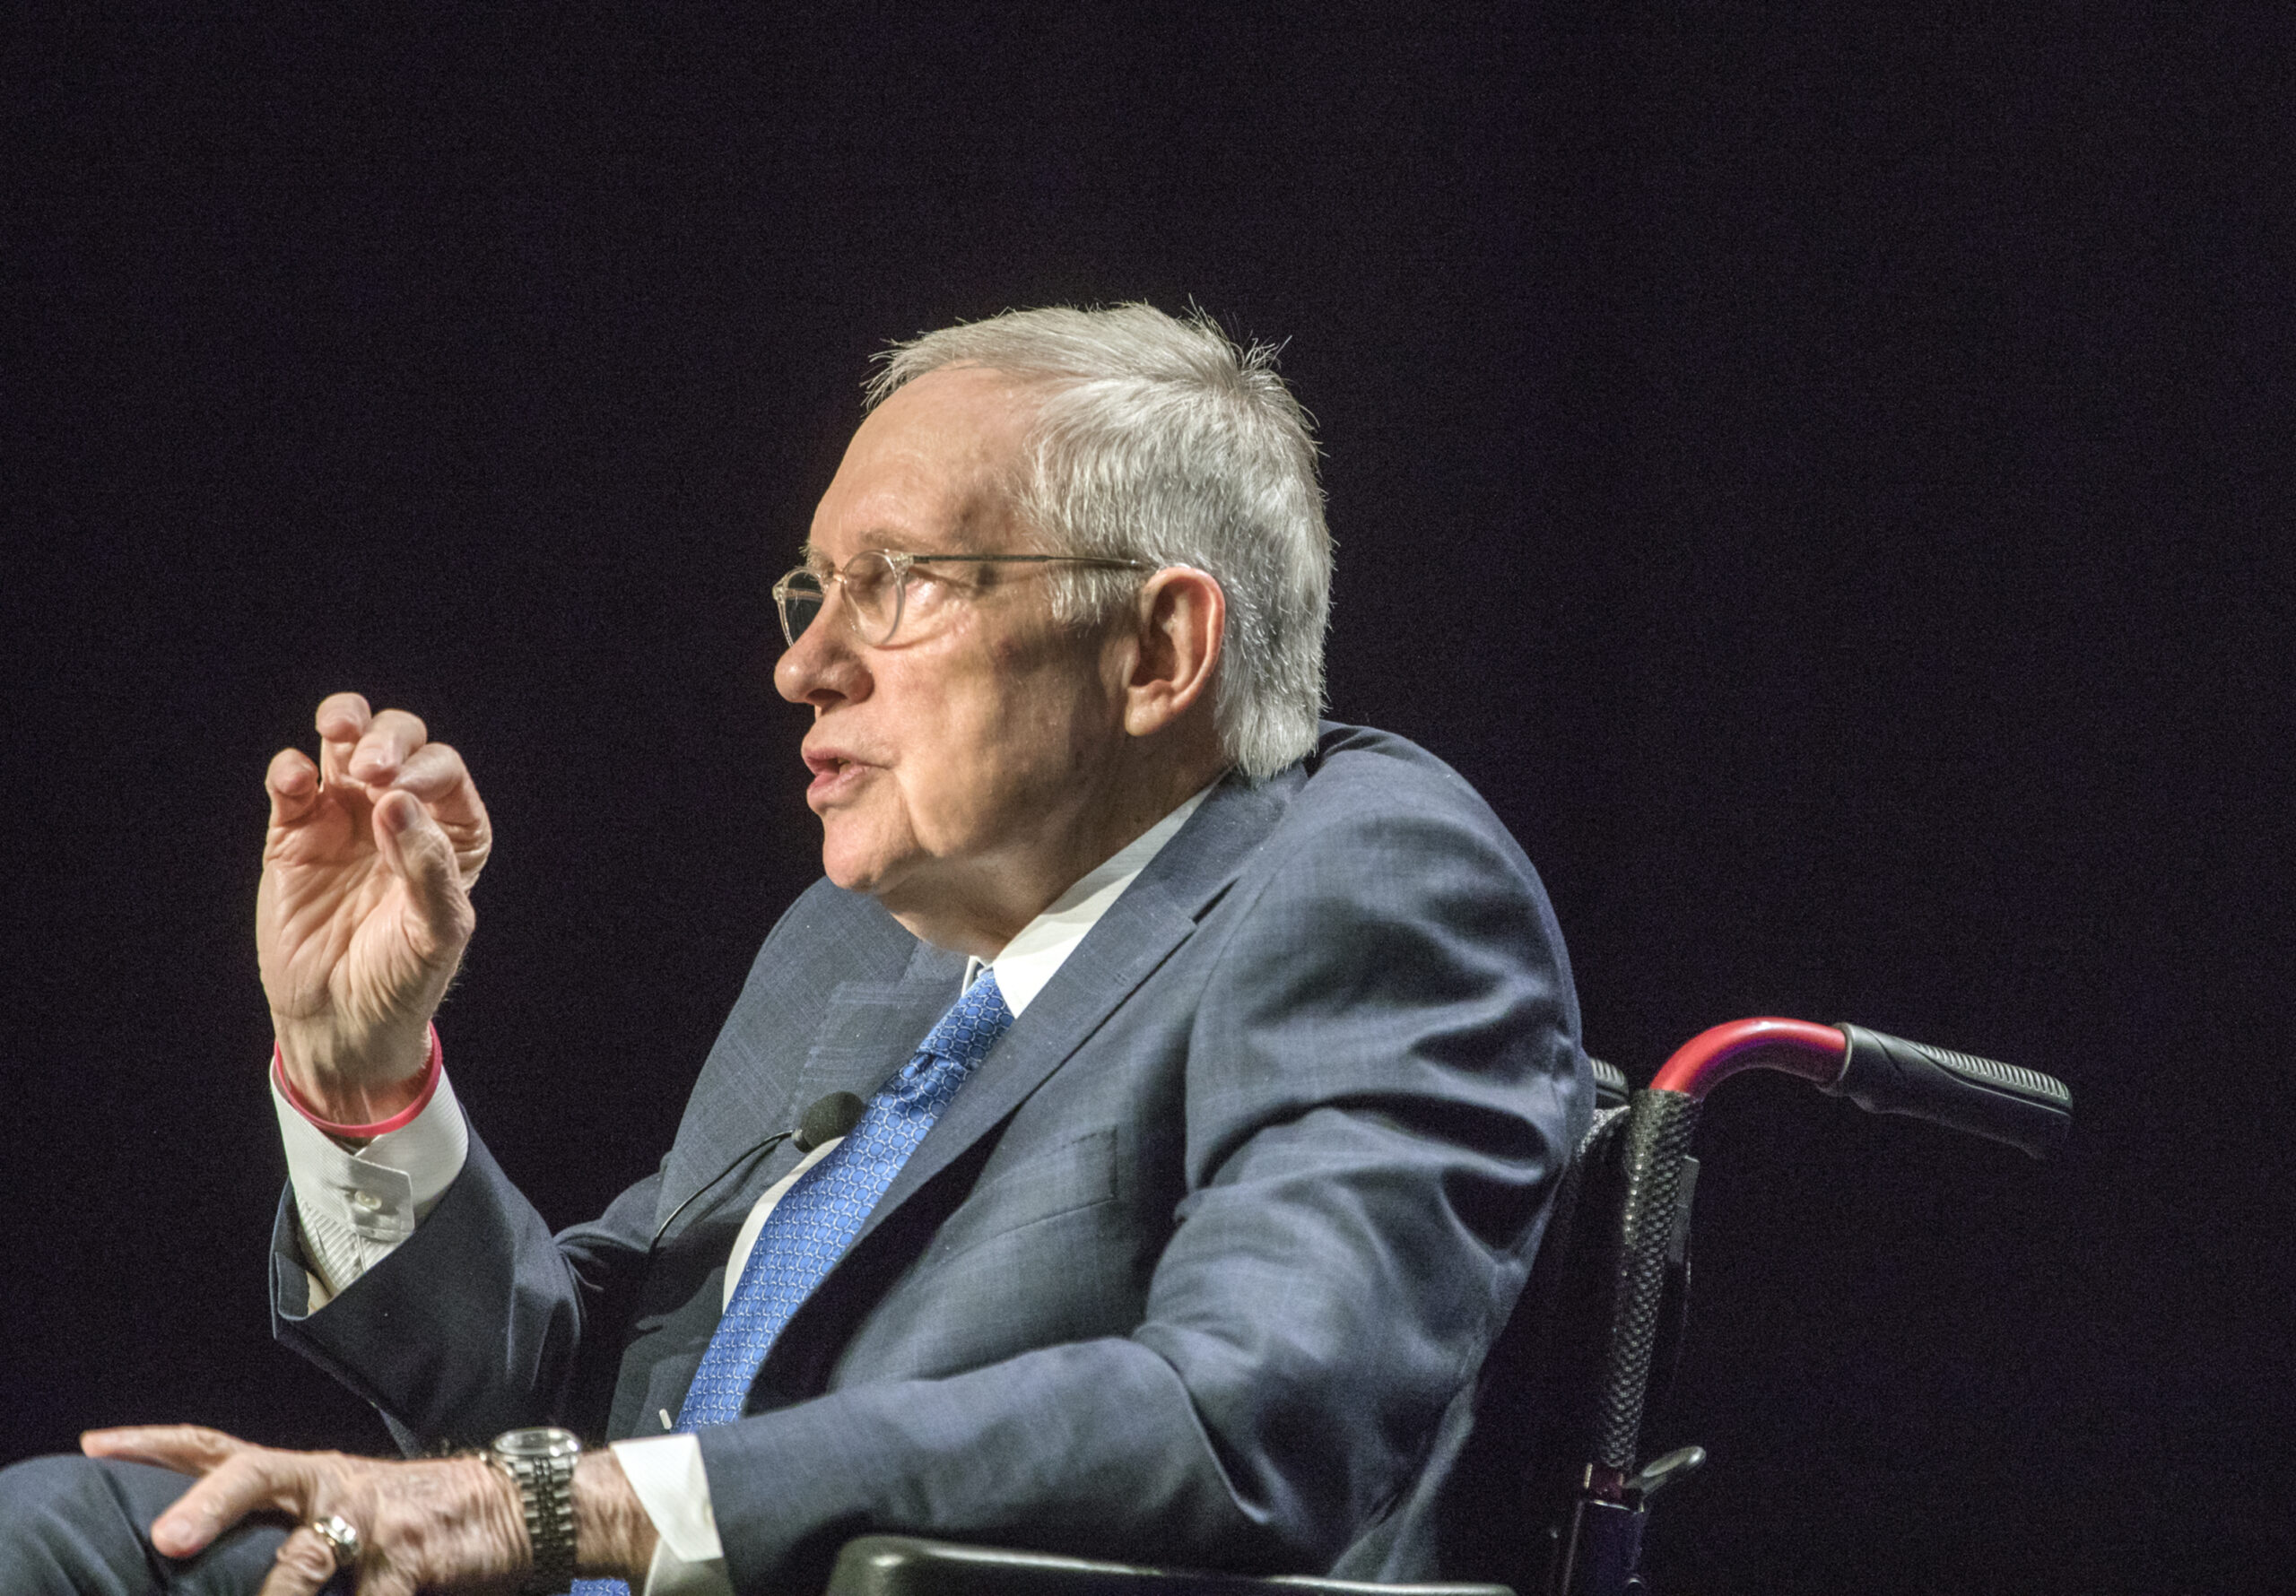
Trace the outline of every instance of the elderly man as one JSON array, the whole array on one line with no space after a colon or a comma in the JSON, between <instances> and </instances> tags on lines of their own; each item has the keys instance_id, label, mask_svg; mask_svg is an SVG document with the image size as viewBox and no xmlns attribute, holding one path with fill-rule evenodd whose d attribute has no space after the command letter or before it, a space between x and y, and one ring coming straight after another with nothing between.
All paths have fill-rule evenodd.
<instances>
[{"instance_id":1,"label":"elderly man","mask_svg":"<svg viewBox=\"0 0 2296 1596\"><path fill-rule=\"evenodd\" d=\"M257 937L278 1041L272 1081L291 1169L272 1260L276 1333L376 1403L409 1450L478 1449L412 1462L276 1453L182 1427L92 1433L88 1463L45 1460L11 1470L7 1534L56 1589L219 1589L313 1592L343 1566L370 1592L617 1577L654 1596L802 1586L851 1534L889 1528L1211 1566L1424 1576L1443 1562L1439 1505L1469 1436L1476 1372L1518 1293L1589 1094L1562 947L1529 863L1459 776L1398 738L1317 723L1330 552L1304 418L1262 351L1139 307L1019 313L928 335L895 351L777 601L787 641L776 684L813 716L803 745L826 874L772 929L660 1166L595 1221L553 1236L502 1175L456 1104L430 1019L475 923L469 893L491 846L487 815L462 760L410 715L339 694L319 707L320 758L276 757Z\"/></svg>"}]
</instances>

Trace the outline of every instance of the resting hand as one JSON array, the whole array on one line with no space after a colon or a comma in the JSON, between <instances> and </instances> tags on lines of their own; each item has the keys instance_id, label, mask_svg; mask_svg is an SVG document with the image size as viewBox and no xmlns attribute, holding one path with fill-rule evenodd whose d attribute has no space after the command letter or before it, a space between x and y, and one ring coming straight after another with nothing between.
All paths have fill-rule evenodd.
<instances>
[{"instance_id":1,"label":"resting hand","mask_svg":"<svg viewBox=\"0 0 2296 1596\"><path fill-rule=\"evenodd\" d=\"M326 698L315 717L323 747L318 763L292 748L274 757L265 779L272 806L257 906L258 960L284 1064L296 1091L326 1118L359 1124L387 1117L411 1102L427 1058L427 1028L475 924L469 895L491 845L487 813L458 755L446 744L429 742L422 721L401 710L371 713L363 697L344 692Z\"/></svg>"},{"instance_id":2,"label":"resting hand","mask_svg":"<svg viewBox=\"0 0 2296 1596\"><path fill-rule=\"evenodd\" d=\"M311 1596L337 1571L333 1548L309 1526L316 1520L337 1514L360 1532L356 1589L363 1596L411 1596L419 1590L509 1591L532 1563L517 1488L493 1466L476 1457L391 1462L331 1453L295 1453L258 1447L200 1426L154 1426L92 1431L81 1437L87 1454L150 1463L200 1477L151 1527L152 1547L170 1558L192 1557L251 1513L285 1516L300 1525L283 1541L260 1596ZM581 1574L641 1578L652 1555L654 1531L612 1453L586 1454L578 1467L573 1492Z\"/></svg>"}]
</instances>

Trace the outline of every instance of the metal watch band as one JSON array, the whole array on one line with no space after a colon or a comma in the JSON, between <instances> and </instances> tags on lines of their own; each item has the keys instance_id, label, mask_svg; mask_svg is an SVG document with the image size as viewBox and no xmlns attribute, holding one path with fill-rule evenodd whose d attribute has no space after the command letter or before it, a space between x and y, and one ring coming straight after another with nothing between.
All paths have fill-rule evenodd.
<instances>
[{"instance_id":1,"label":"metal watch band","mask_svg":"<svg viewBox=\"0 0 2296 1596\"><path fill-rule=\"evenodd\" d=\"M515 1431L498 1438L488 1457L518 1488L533 1558L533 1568L522 1588L531 1593L564 1592L576 1569L576 1551L572 1480L580 1449L571 1434L556 1430Z\"/></svg>"}]
</instances>

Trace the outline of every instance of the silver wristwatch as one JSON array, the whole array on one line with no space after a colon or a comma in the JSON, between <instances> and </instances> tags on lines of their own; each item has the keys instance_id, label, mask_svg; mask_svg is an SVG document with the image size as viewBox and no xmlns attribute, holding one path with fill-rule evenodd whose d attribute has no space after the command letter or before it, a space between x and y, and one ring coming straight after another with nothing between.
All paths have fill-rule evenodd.
<instances>
[{"instance_id":1,"label":"silver wristwatch","mask_svg":"<svg viewBox=\"0 0 2296 1596\"><path fill-rule=\"evenodd\" d=\"M533 1570L522 1590L532 1593L564 1592L577 1567L572 1482L582 1447L578 1436L564 1428L547 1427L510 1430L495 1438L487 1459L518 1488L533 1557Z\"/></svg>"}]
</instances>

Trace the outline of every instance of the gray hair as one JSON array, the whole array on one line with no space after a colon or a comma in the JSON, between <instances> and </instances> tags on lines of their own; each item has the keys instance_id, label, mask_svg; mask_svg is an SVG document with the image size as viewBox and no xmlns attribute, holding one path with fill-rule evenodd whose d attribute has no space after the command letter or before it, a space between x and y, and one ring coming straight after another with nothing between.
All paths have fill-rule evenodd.
<instances>
[{"instance_id":1,"label":"gray hair","mask_svg":"<svg viewBox=\"0 0 2296 1596\"><path fill-rule=\"evenodd\" d=\"M1213 716L1225 753L1252 780L1271 776L1313 749L1323 698L1323 655L1333 559L1309 417L1274 369L1274 346L1239 347L1200 310L1183 322L1142 302L1091 310L1061 308L1017 311L923 334L885 351L866 394L873 409L906 383L946 366L978 365L1018 377L1042 392L1031 426L1018 499L1022 515L1057 551L1198 568L1219 582L1228 606L1223 656L1214 688ZM1057 614L1077 624L1101 620L1137 588L1133 573L1103 570L1062 571L1054 590Z\"/></svg>"}]
</instances>

